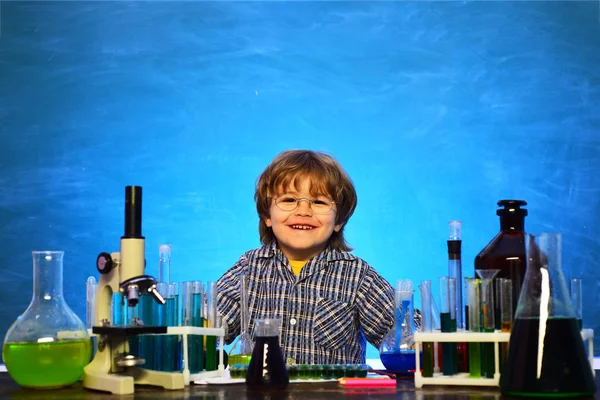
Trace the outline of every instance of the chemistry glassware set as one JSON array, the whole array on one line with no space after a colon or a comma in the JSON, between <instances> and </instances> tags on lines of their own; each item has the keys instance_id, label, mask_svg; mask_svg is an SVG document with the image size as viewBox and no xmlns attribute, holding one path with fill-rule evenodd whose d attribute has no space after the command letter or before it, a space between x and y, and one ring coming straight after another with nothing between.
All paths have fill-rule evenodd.
<instances>
[{"instance_id":1,"label":"chemistry glassware set","mask_svg":"<svg viewBox=\"0 0 600 400\"><path fill-rule=\"evenodd\" d=\"M421 281L421 329L414 331L412 297L405 289L410 283L399 281L396 288L396 326L388 335L380 348L381 360L387 369L401 373L414 373L415 386L438 385L500 386L503 393L518 396L551 395L555 397L578 397L592 395L595 391L593 364L593 329L582 329L581 278L570 278L570 297L561 266L561 233L533 235L524 233L525 201L503 200L497 204L504 208L497 211L501 225L501 231L475 258L475 272L478 278L464 278L467 303L462 307L460 221L451 221L448 245L448 276L439 277L440 310L432 297L431 280ZM589 354L586 358L583 340L587 340Z\"/></svg>"},{"instance_id":2,"label":"chemistry glassware set","mask_svg":"<svg viewBox=\"0 0 600 400\"><path fill-rule=\"evenodd\" d=\"M570 297L561 266L561 235L557 233L531 235L524 232L525 202L518 200L498 201L501 231L475 258L475 277L464 277L466 300L463 308L463 280L461 262L461 222L451 220L448 244L448 276L439 277L439 309L432 293L432 281L426 280L420 282L421 312L414 308L414 289L410 280L397 281L395 323L380 345L380 357L387 370L401 374L414 374L415 385L499 385L504 394L519 396L581 397L595 393L593 366L593 329L582 329L581 279L570 278ZM120 252L100 254L97 259L100 282L91 277L87 283L87 328L67 306L62 293L63 251L33 251L33 298L28 308L9 328L3 343L3 357L10 375L21 387L54 388L70 385L83 377L83 387L118 394L134 393L134 384L148 384L170 389L182 389L194 380L224 376L223 339L226 332L216 311L216 287L212 281L205 286L199 281L170 283L170 245L159 245L159 279L145 274L145 240L141 232L142 187L128 186L125 191L125 234L120 238ZM243 371L248 387L283 387L289 383L288 370L299 366L285 366L279 343L280 319L255 319L254 342L249 338L246 276L240 277L241 331L232 348L229 360L233 372ZM583 340L588 340L588 360Z\"/></svg>"}]
</instances>

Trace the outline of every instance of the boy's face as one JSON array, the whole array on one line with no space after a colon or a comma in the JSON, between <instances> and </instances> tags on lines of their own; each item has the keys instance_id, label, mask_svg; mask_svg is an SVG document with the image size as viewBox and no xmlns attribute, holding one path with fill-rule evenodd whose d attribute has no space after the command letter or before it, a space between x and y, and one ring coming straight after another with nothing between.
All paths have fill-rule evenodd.
<instances>
[{"instance_id":1,"label":"boy's face","mask_svg":"<svg viewBox=\"0 0 600 400\"><path fill-rule=\"evenodd\" d=\"M314 256L320 253L327 245L328 240L334 231L339 232L343 225L335 225L336 211L336 206L326 213L316 213L312 210L308 201L303 200L299 202L297 208L291 211L284 211L275 204L275 199L271 199L270 217L265 220L266 225L272 228L280 248L288 259L298 261L307 261ZM291 187L276 193L276 197L285 194L300 198L315 199L310 193L310 180L305 178L297 181L297 187Z\"/></svg>"}]
</instances>

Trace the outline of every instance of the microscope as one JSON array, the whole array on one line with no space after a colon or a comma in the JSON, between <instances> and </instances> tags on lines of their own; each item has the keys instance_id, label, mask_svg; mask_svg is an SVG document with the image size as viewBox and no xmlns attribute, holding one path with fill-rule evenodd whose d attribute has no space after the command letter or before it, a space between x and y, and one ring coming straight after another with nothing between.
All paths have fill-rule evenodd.
<instances>
[{"instance_id":1,"label":"microscope","mask_svg":"<svg viewBox=\"0 0 600 400\"><path fill-rule=\"evenodd\" d=\"M97 268L100 274L94 308L95 308L94 325L91 331L97 335L97 349L94 359L84 368L83 383L84 388L110 392L114 394L134 394L134 384L154 385L173 390L185 388L183 374L178 372L163 372L144 369L137 367L144 364L144 360L130 353L128 340L140 334L167 334L167 326L144 326L142 322L137 320L133 324L122 326L112 325L112 311L113 293L120 292L131 308L137 306L140 295L149 294L160 304L165 304L165 300L156 288L156 282L153 277L145 274L145 240L141 233L142 197L142 188L138 186L127 186L125 206L125 231L120 241L120 253L101 253L97 259Z\"/></svg>"}]
</instances>

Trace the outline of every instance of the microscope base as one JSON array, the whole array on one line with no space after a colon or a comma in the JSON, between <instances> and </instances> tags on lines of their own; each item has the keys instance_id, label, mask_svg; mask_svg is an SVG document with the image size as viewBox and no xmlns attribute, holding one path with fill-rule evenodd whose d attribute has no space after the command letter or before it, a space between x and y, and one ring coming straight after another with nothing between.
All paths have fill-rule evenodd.
<instances>
[{"instance_id":1,"label":"microscope base","mask_svg":"<svg viewBox=\"0 0 600 400\"><path fill-rule=\"evenodd\" d=\"M83 383L84 388L108 392L121 395L134 393L134 377L100 373L98 374L84 372Z\"/></svg>"},{"instance_id":2,"label":"microscope base","mask_svg":"<svg viewBox=\"0 0 600 400\"><path fill-rule=\"evenodd\" d=\"M129 368L122 374L133 377L136 384L159 386L169 390L175 390L184 389L185 386L184 381L184 375L180 372L166 372L150 370L139 368Z\"/></svg>"},{"instance_id":3,"label":"microscope base","mask_svg":"<svg viewBox=\"0 0 600 400\"><path fill-rule=\"evenodd\" d=\"M123 372L118 374L97 374L84 373L84 379L83 386L88 389L103 391L121 395L134 393L134 384L158 386L168 390L174 390L185 389L183 373L176 373L155 371L137 368L129 368Z\"/></svg>"}]
</instances>

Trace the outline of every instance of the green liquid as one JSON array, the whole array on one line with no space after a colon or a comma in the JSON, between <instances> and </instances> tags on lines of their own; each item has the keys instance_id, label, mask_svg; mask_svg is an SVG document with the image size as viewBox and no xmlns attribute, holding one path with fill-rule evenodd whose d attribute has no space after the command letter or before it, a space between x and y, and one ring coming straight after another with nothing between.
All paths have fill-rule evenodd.
<instances>
[{"instance_id":1,"label":"green liquid","mask_svg":"<svg viewBox=\"0 0 600 400\"><path fill-rule=\"evenodd\" d=\"M481 378L481 343L468 343L469 357L469 377L474 378Z\"/></svg>"},{"instance_id":2,"label":"green liquid","mask_svg":"<svg viewBox=\"0 0 600 400\"><path fill-rule=\"evenodd\" d=\"M248 365L250 364L251 354L249 355L229 355L228 360L228 364L231 365L237 365L239 364L244 365Z\"/></svg>"},{"instance_id":3,"label":"green liquid","mask_svg":"<svg viewBox=\"0 0 600 400\"><path fill-rule=\"evenodd\" d=\"M433 343L428 342L423 344L423 351L422 355L423 367L422 373L423 377L433 377L433 373L434 367L433 368L434 360L434 354Z\"/></svg>"},{"instance_id":4,"label":"green liquid","mask_svg":"<svg viewBox=\"0 0 600 400\"><path fill-rule=\"evenodd\" d=\"M3 358L10 376L21 386L35 388L57 388L66 386L74 383L80 379L83 373L83 369L90 361L92 349L90 339L84 340L71 340L42 343L4 343L3 348Z\"/></svg>"},{"instance_id":5,"label":"green liquid","mask_svg":"<svg viewBox=\"0 0 600 400\"><path fill-rule=\"evenodd\" d=\"M206 349L205 366L207 371L212 371L217 369L216 348L216 343L217 339L216 336L206 336Z\"/></svg>"},{"instance_id":6,"label":"green liquid","mask_svg":"<svg viewBox=\"0 0 600 400\"><path fill-rule=\"evenodd\" d=\"M442 343L442 369L443 375L454 375L456 371L456 343ZM451 313L440 313L440 317L441 329L442 332L456 332L457 328L456 319L451 319Z\"/></svg>"}]
</instances>

